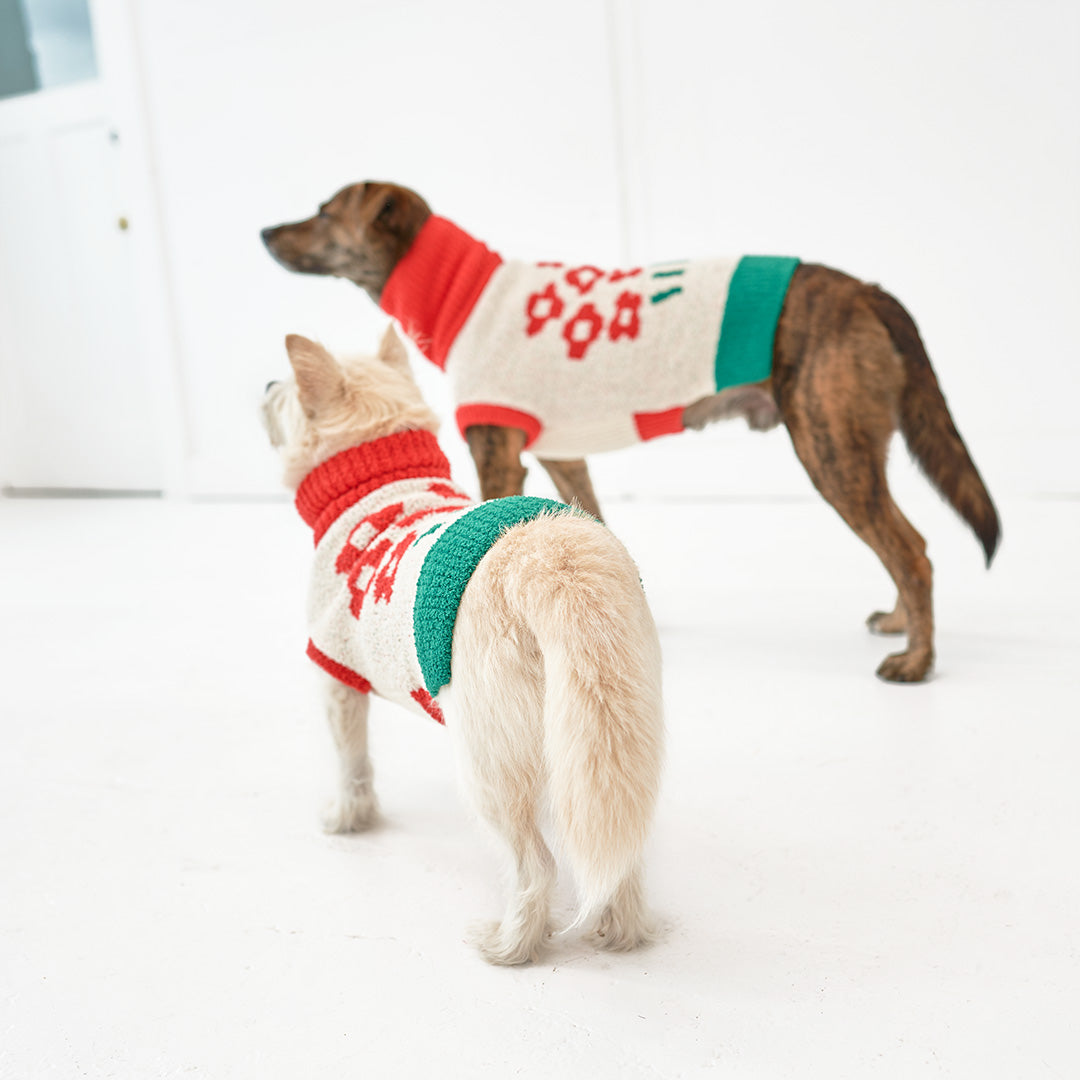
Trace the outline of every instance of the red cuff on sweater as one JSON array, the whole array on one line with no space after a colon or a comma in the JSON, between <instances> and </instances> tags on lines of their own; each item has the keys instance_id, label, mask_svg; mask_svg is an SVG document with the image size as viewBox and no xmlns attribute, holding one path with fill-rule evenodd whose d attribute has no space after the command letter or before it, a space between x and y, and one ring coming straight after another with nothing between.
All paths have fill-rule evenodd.
<instances>
[{"instance_id":1,"label":"red cuff on sweater","mask_svg":"<svg viewBox=\"0 0 1080 1080\"><path fill-rule=\"evenodd\" d=\"M522 430L526 435L525 448L530 447L540 435L543 426L540 420L531 414L517 409L491 404L476 403L461 406L456 410L455 417L461 436L465 437L467 427L475 425L490 425L504 427L512 427Z\"/></svg>"},{"instance_id":2,"label":"red cuff on sweater","mask_svg":"<svg viewBox=\"0 0 1080 1080\"><path fill-rule=\"evenodd\" d=\"M329 657L318 649L313 642L309 640L307 651L308 657L335 679L361 693L369 693L372 688L371 684L367 679Z\"/></svg>"},{"instance_id":3,"label":"red cuff on sweater","mask_svg":"<svg viewBox=\"0 0 1080 1080\"><path fill-rule=\"evenodd\" d=\"M658 412L636 413L632 416L639 436L643 441L649 440L663 435L677 433L685 430L682 418L684 407L680 406L675 408Z\"/></svg>"}]
</instances>

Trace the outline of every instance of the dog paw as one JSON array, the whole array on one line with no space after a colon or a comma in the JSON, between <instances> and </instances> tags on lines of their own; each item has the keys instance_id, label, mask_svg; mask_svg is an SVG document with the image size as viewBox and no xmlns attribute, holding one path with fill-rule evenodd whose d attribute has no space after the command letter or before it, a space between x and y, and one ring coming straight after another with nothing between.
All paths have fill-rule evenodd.
<instances>
[{"instance_id":1,"label":"dog paw","mask_svg":"<svg viewBox=\"0 0 1080 1080\"><path fill-rule=\"evenodd\" d=\"M872 633L880 635L893 635L902 634L907 631L907 623L906 616L901 612L896 611L890 612L876 611L867 618L866 623Z\"/></svg>"},{"instance_id":2,"label":"dog paw","mask_svg":"<svg viewBox=\"0 0 1080 1080\"><path fill-rule=\"evenodd\" d=\"M906 683L923 681L927 676L932 664L932 654L914 654L910 652L892 654L885 659L877 670L876 675L884 681Z\"/></svg>"},{"instance_id":3,"label":"dog paw","mask_svg":"<svg viewBox=\"0 0 1080 1080\"><path fill-rule=\"evenodd\" d=\"M482 926L476 931L475 944L484 960L496 966L514 966L534 962L538 959L541 941L533 942L516 935L505 933L501 922L493 922Z\"/></svg>"},{"instance_id":4,"label":"dog paw","mask_svg":"<svg viewBox=\"0 0 1080 1080\"><path fill-rule=\"evenodd\" d=\"M586 940L595 948L609 952L627 952L646 947L655 941L655 934L647 928L640 928L636 931L627 933L619 929L598 927L586 935Z\"/></svg>"},{"instance_id":5,"label":"dog paw","mask_svg":"<svg viewBox=\"0 0 1080 1080\"><path fill-rule=\"evenodd\" d=\"M648 946L657 940L660 930L658 922L641 907L624 907L620 909L608 907L602 913L596 925L586 936L588 941L598 949L614 952L625 952Z\"/></svg>"},{"instance_id":6,"label":"dog paw","mask_svg":"<svg viewBox=\"0 0 1080 1080\"><path fill-rule=\"evenodd\" d=\"M368 788L341 793L331 801L322 814L322 823L323 831L329 834L344 834L364 831L374 826L379 821L379 807L374 791Z\"/></svg>"}]
</instances>

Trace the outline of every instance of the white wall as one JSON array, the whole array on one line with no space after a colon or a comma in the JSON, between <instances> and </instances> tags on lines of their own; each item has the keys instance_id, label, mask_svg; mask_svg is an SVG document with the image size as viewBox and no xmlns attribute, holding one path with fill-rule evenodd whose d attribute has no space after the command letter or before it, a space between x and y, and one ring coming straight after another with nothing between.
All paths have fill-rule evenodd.
<instances>
[{"instance_id":1,"label":"white wall","mask_svg":"<svg viewBox=\"0 0 1080 1080\"><path fill-rule=\"evenodd\" d=\"M192 425L191 483L195 491L235 491L277 485L274 462L252 417L263 383L287 368L281 340L288 331L304 332L342 350L373 348L385 320L363 292L347 282L289 274L270 259L258 238L262 226L307 216L340 185L368 178L395 179L419 189L435 207L510 250L540 254L575 250L613 260L618 249L613 117L602 0L563 0L545 6L543 18L527 17L513 4L412 2L384 4L316 0L302 5L261 0L199 0L181 5L140 4L141 28L180 324L184 376ZM447 412L445 388L433 369L424 372L429 390ZM447 448L462 449L448 426Z\"/></svg>"},{"instance_id":2,"label":"white wall","mask_svg":"<svg viewBox=\"0 0 1080 1080\"><path fill-rule=\"evenodd\" d=\"M634 255L645 259L722 250L794 254L879 282L902 300L918 322L956 420L993 490L1075 491L1080 480L1080 435L1073 403L1080 388L1080 350L1071 329L1080 283L1080 152L1076 117L1080 102L1080 6L1052 0L1021 4L970 0L909 0L901 5L866 4L863 0L758 0L752 3L642 2L631 131L636 149ZM787 446L769 445L765 464L758 439L728 424L705 435L730 453L708 458L733 464L711 482L752 491L766 485L783 491L800 480ZM689 490L700 481L701 444L678 438L663 448L674 477L694 473ZM597 463L620 480L650 465L642 459Z\"/></svg>"},{"instance_id":3,"label":"white wall","mask_svg":"<svg viewBox=\"0 0 1080 1080\"><path fill-rule=\"evenodd\" d=\"M373 347L384 321L363 293L348 283L289 274L272 262L258 240L261 226L304 216L340 185L363 178L394 179L419 189L436 208L507 254L607 262L750 251L797 254L881 282L909 307L921 327L956 419L993 491L1080 491L1080 441L1072 411L1080 389L1072 316L1080 275L1080 163L1075 116L1080 97L1080 7L1056 0L915 0L885 7L854 0L758 0L753 4L708 0L554 0L538 8L491 0L305 0L187 0L184 4L131 0L142 61L153 168L159 188L186 450L185 485L195 493L276 490L275 465L253 416L261 386L284 369L283 335L296 330L351 351ZM729 425L593 460L600 493L804 492L808 486L782 431L759 437ZM424 387L445 415L449 406L440 376L424 364ZM467 457L449 424L443 442L465 470Z\"/></svg>"}]
</instances>

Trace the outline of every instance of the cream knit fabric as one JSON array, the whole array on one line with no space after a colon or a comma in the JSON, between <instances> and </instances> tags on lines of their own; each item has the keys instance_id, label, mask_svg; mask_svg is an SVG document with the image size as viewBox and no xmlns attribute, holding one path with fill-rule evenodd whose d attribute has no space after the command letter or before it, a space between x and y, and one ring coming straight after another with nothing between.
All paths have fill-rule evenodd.
<instances>
[{"instance_id":1,"label":"cream knit fabric","mask_svg":"<svg viewBox=\"0 0 1080 1080\"><path fill-rule=\"evenodd\" d=\"M689 262L608 274L594 268L506 262L497 268L450 350L446 367L457 403L493 402L536 416L543 426L529 449L547 458L573 458L630 445L642 439L635 417L681 407L715 392L714 364L728 286L739 259Z\"/></svg>"},{"instance_id":2,"label":"cream knit fabric","mask_svg":"<svg viewBox=\"0 0 1080 1080\"><path fill-rule=\"evenodd\" d=\"M430 359L445 370L451 379L459 430L483 423L524 429L529 449L548 459L574 458L683 430L682 413L687 405L727 387L769 378L776 327L797 258L756 256L681 262L620 270L550 262L507 261L446 219L429 217L386 283L379 302Z\"/></svg>"},{"instance_id":3,"label":"cream knit fabric","mask_svg":"<svg viewBox=\"0 0 1080 1080\"><path fill-rule=\"evenodd\" d=\"M548 512L572 512L567 506L543 499L516 497L476 504L450 482L448 463L429 432L404 432L338 454L309 474L297 492L297 508L315 531L316 547L308 601L309 656L331 675L360 692L370 691L443 722L443 714L434 698L449 680L451 647L458 604L476 566L506 528Z\"/></svg>"},{"instance_id":4,"label":"cream knit fabric","mask_svg":"<svg viewBox=\"0 0 1080 1080\"><path fill-rule=\"evenodd\" d=\"M309 592L308 617L310 642L317 652L366 682L381 696L414 710L432 714L414 643L413 612L419 575L426 557L442 527L466 511L468 496L435 493L432 488L446 483L435 477L398 481L381 488L354 505L334 522L317 546ZM336 677L342 674L323 664Z\"/></svg>"}]
</instances>

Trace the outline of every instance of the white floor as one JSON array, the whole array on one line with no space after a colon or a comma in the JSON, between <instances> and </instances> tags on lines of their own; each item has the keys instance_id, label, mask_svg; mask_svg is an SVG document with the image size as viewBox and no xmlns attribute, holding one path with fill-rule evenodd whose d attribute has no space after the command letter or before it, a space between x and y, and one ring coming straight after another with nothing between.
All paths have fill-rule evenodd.
<instances>
[{"instance_id":1,"label":"white floor","mask_svg":"<svg viewBox=\"0 0 1080 1080\"><path fill-rule=\"evenodd\" d=\"M891 642L865 633L863 617L894 599L879 565L823 503L611 504L609 520L637 556L664 642L670 759L650 856L651 897L669 927L662 943L638 955L606 957L569 936L531 969L490 969L464 943L470 922L498 913L497 856L457 798L448 732L377 704L373 747L386 824L373 834L340 840L321 835L316 814L333 776L329 740L313 697L302 623L309 537L289 505L0 500L0 1077L181 1077L746 1078L1077 1077L1080 1073L1080 627L1080 501L1004 503L1005 545L989 575L968 532L929 495L909 511L929 538L937 572L938 673L922 687L884 686L872 674ZM675 546L662 546L655 523L667 518L685 529Z\"/></svg>"}]
</instances>

